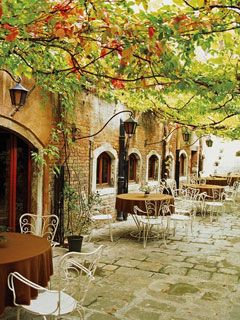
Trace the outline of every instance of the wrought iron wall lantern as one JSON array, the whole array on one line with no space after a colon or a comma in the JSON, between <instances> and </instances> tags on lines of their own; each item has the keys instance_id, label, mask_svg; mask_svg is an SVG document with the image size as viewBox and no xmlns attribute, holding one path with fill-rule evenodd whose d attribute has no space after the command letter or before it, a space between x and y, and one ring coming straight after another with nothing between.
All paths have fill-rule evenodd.
<instances>
[{"instance_id":1,"label":"wrought iron wall lantern","mask_svg":"<svg viewBox=\"0 0 240 320\"><path fill-rule=\"evenodd\" d=\"M99 134L107 125L113 118L122 113L126 113L124 112L130 113L130 117L127 120L123 121L124 129L129 138L133 135L135 134L136 129L137 125L138 125L136 120L133 119L133 114L131 111L127 110L123 110L123 111L118 112L111 117L104 125L100 130L93 134L85 136L78 136L79 130L74 123L73 125L72 123L71 133L72 137L72 141L74 142L77 140L85 139L86 138L90 138L95 136Z\"/></svg>"},{"instance_id":2,"label":"wrought iron wall lantern","mask_svg":"<svg viewBox=\"0 0 240 320\"><path fill-rule=\"evenodd\" d=\"M184 142L188 143L190 140L191 134L187 128L186 128L182 131L182 135Z\"/></svg>"},{"instance_id":3,"label":"wrought iron wall lantern","mask_svg":"<svg viewBox=\"0 0 240 320\"><path fill-rule=\"evenodd\" d=\"M135 133L137 126L137 121L134 120L132 116L132 113L129 118L127 120L123 121L124 129L126 134L130 137L135 134Z\"/></svg>"},{"instance_id":4,"label":"wrought iron wall lantern","mask_svg":"<svg viewBox=\"0 0 240 320\"><path fill-rule=\"evenodd\" d=\"M212 141L210 134L206 140L206 143L207 147L212 147L213 143L213 139Z\"/></svg>"},{"instance_id":5,"label":"wrought iron wall lantern","mask_svg":"<svg viewBox=\"0 0 240 320\"><path fill-rule=\"evenodd\" d=\"M16 77L13 76L8 70L4 69L0 69L2 71L6 72L16 84L15 85L14 87L9 89L11 101L12 106L16 107L15 108L15 112L11 113L11 116L21 107L25 105L27 97L29 93L29 90L25 88L20 84L22 80L22 78L18 76Z\"/></svg>"}]
</instances>

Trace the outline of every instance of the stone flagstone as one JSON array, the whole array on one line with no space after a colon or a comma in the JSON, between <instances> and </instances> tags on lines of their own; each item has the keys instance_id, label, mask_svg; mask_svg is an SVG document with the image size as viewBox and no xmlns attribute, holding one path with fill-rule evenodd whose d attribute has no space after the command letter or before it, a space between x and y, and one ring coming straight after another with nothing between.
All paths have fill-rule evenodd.
<instances>
[{"instance_id":1,"label":"stone flagstone","mask_svg":"<svg viewBox=\"0 0 240 320\"><path fill-rule=\"evenodd\" d=\"M224 214L216 222L210 223L208 217L204 218L197 217L194 226L194 232L186 238L183 230L179 229L176 236L169 236L166 248L161 239L149 240L146 248L144 250L142 242L130 236L130 232L136 228L130 216L127 221L113 223L114 242L109 242L108 230L104 228L95 232L91 243L84 243L83 250L88 251L101 244L105 245L103 255L95 279L88 293L85 301L86 315L85 320L112 320L116 319L123 320L240 320L240 216L237 209L236 212ZM54 257L54 265L56 268L58 259L67 250L62 248L55 248ZM11 320L15 319L15 309L9 309L1 319ZM31 319L26 316L24 319Z\"/></svg>"}]
</instances>

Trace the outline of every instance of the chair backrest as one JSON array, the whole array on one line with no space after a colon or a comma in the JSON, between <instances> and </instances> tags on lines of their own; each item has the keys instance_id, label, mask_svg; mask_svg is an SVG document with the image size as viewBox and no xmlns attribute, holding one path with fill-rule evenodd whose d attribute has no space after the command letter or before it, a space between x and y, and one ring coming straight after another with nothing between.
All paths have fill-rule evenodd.
<instances>
[{"instance_id":1,"label":"chair backrest","mask_svg":"<svg viewBox=\"0 0 240 320\"><path fill-rule=\"evenodd\" d=\"M231 176L227 176L227 185L230 186L231 186L232 181L232 177Z\"/></svg>"},{"instance_id":2,"label":"chair backrest","mask_svg":"<svg viewBox=\"0 0 240 320\"><path fill-rule=\"evenodd\" d=\"M102 254L103 248L103 244L93 251L85 253L81 252L69 252L62 256L59 261L58 268L58 280L59 290L63 290L69 294L82 303L86 295L90 285L94 278L95 273L100 259Z\"/></svg>"},{"instance_id":3,"label":"chair backrest","mask_svg":"<svg viewBox=\"0 0 240 320\"><path fill-rule=\"evenodd\" d=\"M213 200L219 201L223 201L225 194L225 193L221 191L223 190L217 189L212 189L212 194Z\"/></svg>"},{"instance_id":4,"label":"chair backrest","mask_svg":"<svg viewBox=\"0 0 240 320\"><path fill-rule=\"evenodd\" d=\"M24 213L26 214L21 215L19 219L19 221L21 233L27 233L47 238L50 242L53 242L57 229L59 222L59 217L53 214L47 215L42 216L29 213Z\"/></svg>"},{"instance_id":5,"label":"chair backrest","mask_svg":"<svg viewBox=\"0 0 240 320\"><path fill-rule=\"evenodd\" d=\"M233 188L233 190L238 191L238 190L240 186L240 181L239 180L235 180L237 181L234 181L232 186Z\"/></svg>"},{"instance_id":6,"label":"chair backrest","mask_svg":"<svg viewBox=\"0 0 240 320\"><path fill-rule=\"evenodd\" d=\"M189 179L189 183L192 184L197 184L198 180L197 181L197 176L195 174L191 174L193 175L190 175Z\"/></svg>"},{"instance_id":7,"label":"chair backrest","mask_svg":"<svg viewBox=\"0 0 240 320\"><path fill-rule=\"evenodd\" d=\"M156 218L160 216L164 216L168 214L169 201L160 201L162 202L155 200L157 201L151 200L146 200L145 202L146 212L148 217L154 218L154 217Z\"/></svg>"},{"instance_id":8,"label":"chair backrest","mask_svg":"<svg viewBox=\"0 0 240 320\"><path fill-rule=\"evenodd\" d=\"M177 188L177 184L175 179L171 179L167 180L167 187L168 187L173 191Z\"/></svg>"},{"instance_id":9,"label":"chair backrest","mask_svg":"<svg viewBox=\"0 0 240 320\"><path fill-rule=\"evenodd\" d=\"M183 198L189 200L194 200L196 198L197 194L201 193L200 192L200 190L195 188L187 187L189 188L184 189Z\"/></svg>"}]
</instances>

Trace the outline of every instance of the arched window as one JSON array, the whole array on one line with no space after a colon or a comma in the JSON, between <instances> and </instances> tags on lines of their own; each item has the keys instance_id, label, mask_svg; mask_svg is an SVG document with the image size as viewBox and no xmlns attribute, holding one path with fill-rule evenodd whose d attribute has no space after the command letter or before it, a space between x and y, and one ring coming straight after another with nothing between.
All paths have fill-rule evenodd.
<instances>
[{"instance_id":1,"label":"arched window","mask_svg":"<svg viewBox=\"0 0 240 320\"><path fill-rule=\"evenodd\" d=\"M128 168L128 177L129 181L136 181L137 179L137 161L138 161L136 156L133 152L132 155L131 153L129 157Z\"/></svg>"},{"instance_id":2,"label":"arched window","mask_svg":"<svg viewBox=\"0 0 240 320\"><path fill-rule=\"evenodd\" d=\"M110 185L111 175L111 158L106 152L102 152L97 159L97 174L96 181L97 185Z\"/></svg>"},{"instance_id":3,"label":"arched window","mask_svg":"<svg viewBox=\"0 0 240 320\"><path fill-rule=\"evenodd\" d=\"M179 170L180 176L185 176L186 168L186 158L185 154L181 154L179 160L180 166Z\"/></svg>"},{"instance_id":4,"label":"arched window","mask_svg":"<svg viewBox=\"0 0 240 320\"><path fill-rule=\"evenodd\" d=\"M148 172L148 179L157 180L158 176L158 159L156 155L152 155L149 159Z\"/></svg>"}]
</instances>

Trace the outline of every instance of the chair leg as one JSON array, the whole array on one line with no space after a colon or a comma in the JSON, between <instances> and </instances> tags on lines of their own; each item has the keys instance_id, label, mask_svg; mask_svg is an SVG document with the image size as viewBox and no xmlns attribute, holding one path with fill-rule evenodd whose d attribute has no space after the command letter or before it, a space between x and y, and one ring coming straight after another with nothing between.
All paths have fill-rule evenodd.
<instances>
[{"instance_id":1,"label":"chair leg","mask_svg":"<svg viewBox=\"0 0 240 320\"><path fill-rule=\"evenodd\" d=\"M188 236L188 232L189 222L185 222L185 236L187 237Z\"/></svg>"},{"instance_id":2,"label":"chair leg","mask_svg":"<svg viewBox=\"0 0 240 320\"><path fill-rule=\"evenodd\" d=\"M173 236L177 235L176 234L177 222L175 221L173 221Z\"/></svg>"},{"instance_id":3,"label":"chair leg","mask_svg":"<svg viewBox=\"0 0 240 320\"><path fill-rule=\"evenodd\" d=\"M112 225L110 219L109 222L109 230L110 238L111 242L113 242L113 238L112 229Z\"/></svg>"},{"instance_id":4,"label":"chair leg","mask_svg":"<svg viewBox=\"0 0 240 320\"><path fill-rule=\"evenodd\" d=\"M20 316L21 308L19 308L21 307L17 308L17 320L20 320Z\"/></svg>"},{"instance_id":5,"label":"chair leg","mask_svg":"<svg viewBox=\"0 0 240 320\"><path fill-rule=\"evenodd\" d=\"M85 316L85 311L84 307L79 304L77 310L79 314L80 318L78 319L84 320Z\"/></svg>"},{"instance_id":6,"label":"chair leg","mask_svg":"<svg viewBox=\"0 0 240 320\"><path fill-rule=\"evenodd\" d=\"M149 230L148 225L144 224L143 227L143 247L146 248L147 243L147 239Z\"/></svg>"},{"instance_id":7,"label":"chair leg","mask_svg":"<svg viewBox=\"0 0 240 320\"><path fill-rule=\"evenodd\" d=\"M166 232L168 229L164 231L163 231L162 235L163 239L163 242L166 249L167 247L166 236Z\"/></svg>"}]
</instances>

